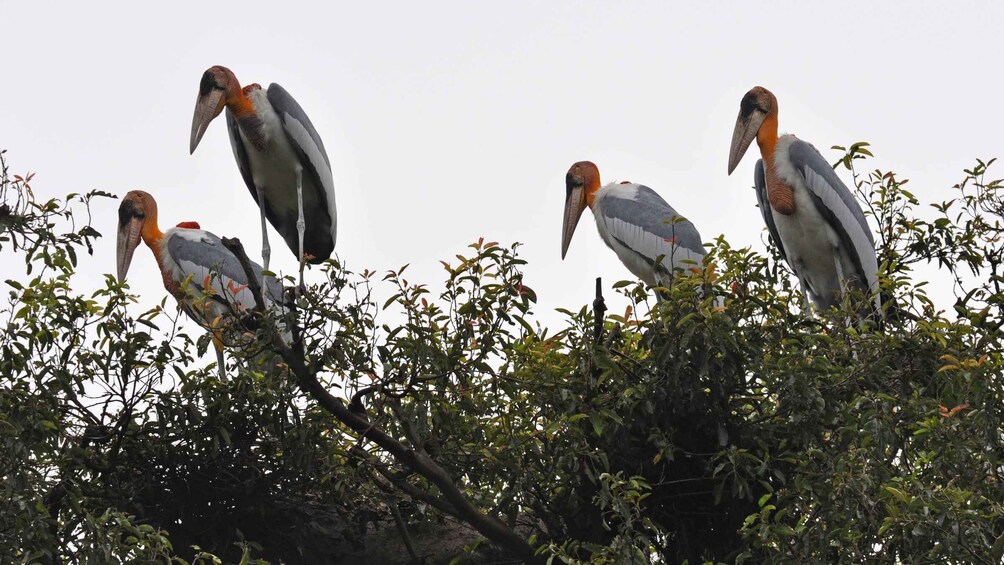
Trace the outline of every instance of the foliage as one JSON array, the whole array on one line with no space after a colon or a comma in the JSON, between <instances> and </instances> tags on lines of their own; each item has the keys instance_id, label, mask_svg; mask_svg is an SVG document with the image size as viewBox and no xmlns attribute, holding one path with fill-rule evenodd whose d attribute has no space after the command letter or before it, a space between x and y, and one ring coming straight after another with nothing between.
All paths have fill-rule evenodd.
<instances>
[{"instance_id":1,"label":"foliage","mask_svg":"<svg viewBox=\"0 0 1004 565\"><path fill-rule=\"evenodd\" d=\"M173 303L135 315L131 290L110 277L89 295L76 290L77 251L89 250L99 233L68 222L101 193L37 203L25 178L3 176L0 251L23 255L27 279L9 279L0 350L0 469L6 501L0 514L0 561L333 562L353 556L402 563L423 558L483 562L507 559L561 562L999 562L1004 549L1002 325L1004 316L1001 182L986 178L993 161L979 162L929 218L919 217L920 202L892 172L857 173L868 144L854 144L842 157L877 228L886 316L883 324L857 320L853 296L842 309L807 317L784 263L718 239L705 262L675 280L657 305L639 284L614 284L635 305L594 328L595 308L566 311L567 326L553 334L533 321L534 291L524 282L517 247L480 240L443 266L446 282L440 293L406 279L406 270L355 274L333 259L284 316L296 329L292 347L279 340L280 321L261 311L242 323L256 345L230 354L230 381L200 362L208 341L179 327ZM949 312L940 311L913 270L930 261L937 265L957 297ZM395 554L376 554L390 537L402 541ZM449 541L454 537L471 541L465 554ZM470 534L444 536L456 524Z\"/></svg>"}]
</instances>

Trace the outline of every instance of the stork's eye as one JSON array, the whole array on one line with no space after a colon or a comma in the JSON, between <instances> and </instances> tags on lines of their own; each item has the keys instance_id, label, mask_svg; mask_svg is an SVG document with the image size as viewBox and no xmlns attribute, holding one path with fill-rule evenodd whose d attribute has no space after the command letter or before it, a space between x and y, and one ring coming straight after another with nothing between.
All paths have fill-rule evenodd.
<instances>
[{"instance_id":1,"label":"stork's eye","mask_svg":"<svg viewBox=\"0 0 1004 565\"><path fill-rule=\"evenodd\" d=\"M741 110L741 114L744 116L748 116L756 110L764 111L760 104L757 96L752 92L745 94L740 104Z\"/></svg>"},{"instance_id":2,"label":"stork's eye","mask_svg":"<svg viewBox=\"0 0 1004 565\"><path fill-rule=\"evenodd\" d=\"M200 83L200 93L205 94L214 89L224 90L224 88L217 80L215 74L211 71L206 71L203 76Z\"/></svg>"}]
</instances>

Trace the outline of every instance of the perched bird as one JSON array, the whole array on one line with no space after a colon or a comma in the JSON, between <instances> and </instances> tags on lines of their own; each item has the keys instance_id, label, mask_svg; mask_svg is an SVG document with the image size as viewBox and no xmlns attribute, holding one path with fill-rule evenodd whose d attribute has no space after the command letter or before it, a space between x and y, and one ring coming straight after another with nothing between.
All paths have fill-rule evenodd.
<instances>
[{"instance_id":1,"label":"perched bird","mask_svg":"<svg viewBox=\"0 0 1004 565\"><path fill-rule=\"evenodd\" d=\"M778 136L778 105L776 97L766 89L757 85L743 97L730 148L728 172L732 174L755 137L759 146L762 159L756 162L754 178L758 203L772 240L798 278L802 292L819 308L827 308L839 304L845 286L873 294L876 308L881 306L878 290L878 267L874 241L861 207L828 163L814 147L790 134Z\"/></svg>"},{"instance_id":2,"label":"perched bird","mask_svg":"<svg viewBox=\"0 0 1004 565\"><path fill-rule=\"evenodd\" d=\"M304 262L321 263L332 254L336 239L336 211L334 185L330 163L322 141L307 115L293 97L278 84L272 83L266 92L257 84L249 84L242 89L232 70L222 66L213 66L202 77L193 118L189 152L194 153L210 122L226 108L226 118L232 149L243 179L260 209L263 266L269 269L270 249L265 221L269 221L300 261L301 284Z\"/></svg>"},{"instance_id":3,"label":"perched bird","mask_svg":"<svg viewBox=\"0 0 1004 565\"><path fill-rule=\"evenodd\" d=\"M196 222L184 222L164 232L159 231L157 205L152 195L143 191L135 190L128 193L120 203L117 242L117 277L120 282L125 280L135 251L141 240L150 248L156 260L165 287L189 316L212 332L221 374L225 377L222 347L237 345L224 337L229 323L234 315L255 307L254 297L248 286L248 280L237 257L224 247L219 237L201 229ZM267 306L273 307L281 304L283 293L282 285L270 276L261 290ZM262 267L252 262L252 269L256 278L262 277Z\"/></svg>"},{"instance_id":4,"label":"perched bird","mask_svg":"<svg viewBox=\"0 0 1004 565\"><path fill-rule=\"evenodd\" d=\"M613 250L629 271L651 286L666 286L675 270L700 265L706 253L699 233L692 223L681 216L653 190L644 185L626 182L609 184L601 188L599 170L593 162L581 161L572 165L566 176L566 198L564 212L561 256L565 258L573 233L586 206L592 210L601 239Z\"/></svg>"}]
</instances>

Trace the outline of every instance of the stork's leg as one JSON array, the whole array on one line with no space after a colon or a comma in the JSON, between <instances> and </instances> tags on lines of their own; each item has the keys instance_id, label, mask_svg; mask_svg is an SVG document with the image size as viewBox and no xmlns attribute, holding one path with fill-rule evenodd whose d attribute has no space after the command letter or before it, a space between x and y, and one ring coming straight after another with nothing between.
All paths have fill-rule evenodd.
<instances>
[{"instance_id":1,"label":"stork's leg","mask_svg":"<svg viewBox=\"0 0 1004 565\"><path fill-rule=\"evenodd\" d=\"M270 259L270 247L268 241L266 221L265 208L264 190L262 186L256 185L257 195L260 212L260 219L263 245L262 252L263 270L268 272ZM265 275L262 274L261 289L266 289Z\"/></svg>"},{"instance_id":2,"label":"stork's leg","mask_svg":"<svg viewBox=\"0 0 1004 565\"><path fill-rule=\"evenodd\" d=\"M835 267L837 275L838 280L838 284L842 294L846 287L847 281L845 278L840 258L839 249L834 249L834 257Z\"/></svg>"},{"instance_id":3,"label":"stork's leg","mask_svg":"<svg viewBox=\"0 0 1004 565\"><path fill-rule=\"evenodd\" d=\"M222 339L218 331L214 330L213 333L213 343L216 350L217 356L219 374L221 382L226 382L227 378L225 366L225 362Z\"/></svg>"},{"instance_id":4,"label":"stork's leg","mask_svg":"<svg viewBox=\"0 0 1004 565\"><path fill-rule=\"evenodd\" d=\"M811 300L809 291L808 286L803 278L799 276L800 289L804 300L803 307L803 312L806 317L811 316L811 305L810 307Z\"/></svg>"},{"instance_id":5,"label":"stork's leg","mask_svg":"<svg viewBox=\"0 0 1004 565\"><path fill-rule=\"evenodd\" d=\"M844 274L843 268L841 262L839 248L834 248L833 253L839 288L839 298L842 304L843 299L849 286ZM848 316L845 320L845 324L848 328L852 326L852 319ZM856 352L854 352L854 357L856 360Z\"/></svg>"},{"instance_id":6,"label":"stork's leg","mask_svg":"<svg viewBox=\"0 0 1004 565\"><path fill-rule=\"evenodd\" d=\"M304 251L304 245L305 223L303 207L302 182L302 170L298 167L296 172L297 186L298 219L296 224L298 233L299 255L299 288L303 288L303 273L305 264Z\"/></svg>"}]
</instances>

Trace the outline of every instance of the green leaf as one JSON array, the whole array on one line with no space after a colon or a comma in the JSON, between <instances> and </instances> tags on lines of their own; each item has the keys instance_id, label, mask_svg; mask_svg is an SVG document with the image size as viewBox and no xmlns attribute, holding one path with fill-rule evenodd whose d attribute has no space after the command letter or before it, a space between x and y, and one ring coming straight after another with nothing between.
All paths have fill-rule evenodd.
<instances>
[{"instance_id":1,"label":"green leaf","mask_svg":"<svg viewBox=\"0 0 1004 565\"><path fill-rule=\"evenodd\" d=\"M882 487L884 491L893 496L897 500L905 504L909 504L913 498L910 495L894 487L886 485Z\"/></svg>"}]
</instances>

